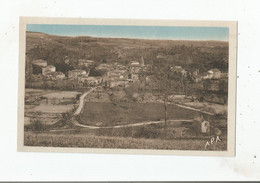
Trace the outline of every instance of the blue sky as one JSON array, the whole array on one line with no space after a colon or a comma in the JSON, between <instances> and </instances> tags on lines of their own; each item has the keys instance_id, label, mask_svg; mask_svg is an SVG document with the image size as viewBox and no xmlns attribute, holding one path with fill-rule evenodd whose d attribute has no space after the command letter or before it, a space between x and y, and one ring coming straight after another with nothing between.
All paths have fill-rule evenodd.
<instances>
[{"instance_id":1,"label":"blue sky","mask_svg":"<svg viewBox=\"0 0 260 183\"><path fill-rule=\"evenodd\" d=\"M228 41L229 31L228 27L196 27L174 26L129 26L107 25L66 25L44 24L28 24L26 30L28 31L41 32L54 35L71 36L83 36L102 37L125 38L153 39L160 39L183 40L211 40Z\"/></svg>"}]
</instances>

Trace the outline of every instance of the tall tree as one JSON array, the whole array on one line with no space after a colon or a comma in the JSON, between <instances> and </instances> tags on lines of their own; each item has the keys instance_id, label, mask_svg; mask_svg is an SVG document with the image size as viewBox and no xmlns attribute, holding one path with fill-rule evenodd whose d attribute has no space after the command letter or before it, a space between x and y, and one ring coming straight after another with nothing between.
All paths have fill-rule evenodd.
<instances>
[{"instance_id":1,"label":"tall tree","mask_svg":"<svg viewBox=\"0 0 260 183\"><path fill-rule=\"evenodd\" d=\"M159 62L155 62L153 68L154 75L155 81L157 88L157 93L158 91L161 95L163 100L164 108L165 116L164 114L165 123L165 127L167 126L168 112L168 110L169 96L175 94L179 93L179 88L182 87L182 83L179 75L173 72L170 66L171 65L164 64Z\"/></svg>"}]
</instances>

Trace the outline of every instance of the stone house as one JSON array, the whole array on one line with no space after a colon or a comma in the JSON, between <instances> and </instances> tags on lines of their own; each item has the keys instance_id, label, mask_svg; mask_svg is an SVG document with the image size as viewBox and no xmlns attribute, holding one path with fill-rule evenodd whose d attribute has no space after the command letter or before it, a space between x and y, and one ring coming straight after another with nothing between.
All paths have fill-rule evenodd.
<instances>
[{"instance_id":1,"label":"stone house","mask_svg":"<svg viewBox=\"0 0 260 183\"><path fill-rule=\"evenodd\" d=\"M71 79L75 79L79 78L80 75L85 75L88 73L84 70L70 70L68 73L68 78Z\"/></svg>"},{"instance_id":2,"label":"stone house","mask_svg":"<svg viewBox=\"0 0 260 183\"><path fill-rule=\"evenodd\" d=\"M50 72L46 74L46 78L50 79L51 80L61 80L65 78L65 74L61 72Z\"/></svg>"},{"instance_id":3,"label":"stone house","mask_svg":"<svg viewBox=\"0 0 260 183\"><path fill-rule=\"evenodd\" d=\"M48 72L49 73L54 72L56 71L56 67L52 65L48 65L48 66L42 68L42 75L46 76Z\"/></svg>"}]
</instances>

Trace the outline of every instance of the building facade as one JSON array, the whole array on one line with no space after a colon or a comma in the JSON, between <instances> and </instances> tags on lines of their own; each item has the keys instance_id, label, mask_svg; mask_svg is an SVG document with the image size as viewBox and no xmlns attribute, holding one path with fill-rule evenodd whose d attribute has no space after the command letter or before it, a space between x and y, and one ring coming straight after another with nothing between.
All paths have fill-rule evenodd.
<instances>
[{"instance_id":1,"label":"building facade","mask_svg":"<svg viewBox=\"0 0 260 183\"><path fill-rule=\"evenodd\" d=\"M61 72L50 72L46 74L46 78L50 79L51 80L61 80L65 78L65 74Z\"/></svg>"},{"instance_id":2,"label":"building facade","mask_svg":"<svg viewBox=\"0 0 260 183\"><path fill-rule=\"evenodd\" d=\"M55 72L56 71L56 67L52 65L48 65L48 66L42 68L42 75L46 76L48 73Z\"/></svg>"},{"instance_id":3,"label":"building facade","mask_svg":"<svg viewBox=\"0 0 260 183\"><path fill-rule=\"evenodd\" d=\"M68 72L68 77L69 79L73 78L71 79L76 79L80 77L80 75L84 75L88 73L84 70L72 70Z\"/></svg>"},{"instance_id":4,"label":"building facade","mask_svg":"<svg viewBox=\"0 0 260 183\"><path fill-rule=\"evenodd\" d=\"M45 60L40 59L36 60L34 60L33 59L32 64L35 65L42 67L46 67L47 65L47 61Z\"/></svg>"}]
</instances>

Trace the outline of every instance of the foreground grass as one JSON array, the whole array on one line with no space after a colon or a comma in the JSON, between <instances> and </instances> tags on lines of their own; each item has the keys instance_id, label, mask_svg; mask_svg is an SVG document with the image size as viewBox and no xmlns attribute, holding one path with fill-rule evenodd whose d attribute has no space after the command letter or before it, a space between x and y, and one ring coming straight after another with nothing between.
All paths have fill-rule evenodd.
<instances>
[{"instance_id":1,"label":"foreground grass","mask_svg":"<svg viewBox=\"0 0 260 183\"><path fill-rule=\"evenodd\" d=\"M139 139L128 137L129 138L116 137L96 136L88 134L62 134L38 133L25 132L24 137L24 145L27 146L55 147L71 147L94 148L110 148L133 149L154 149L177 150L208 150L221 151L226 150L227 145L226 140L222 140L219 142L213 144L205 149L205 145L208 140L202 139L175 139L171 140L151 139L145 139L141 138Z\"/></svg>"}]
</instances>

